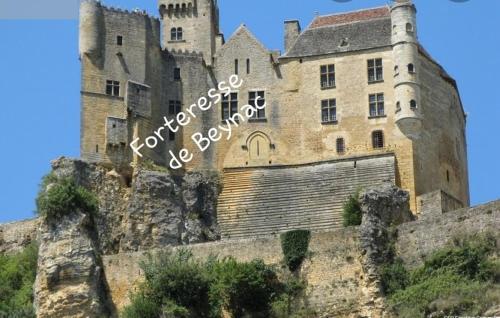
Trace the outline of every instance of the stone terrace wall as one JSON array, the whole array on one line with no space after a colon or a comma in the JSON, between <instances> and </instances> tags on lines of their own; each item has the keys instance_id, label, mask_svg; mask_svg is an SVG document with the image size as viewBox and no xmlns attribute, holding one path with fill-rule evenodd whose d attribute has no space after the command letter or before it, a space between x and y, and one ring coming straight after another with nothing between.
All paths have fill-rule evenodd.
<instances>
[{"instance_id":1,"label":"stone terrace wall","mask_svg":"<svg viewBox=\"0 0 500 318\"><path fill-rule=\"evenodd\" d=\"M500 242L500 200L471 208L467 208L425 218L418 221L403 224L398 227L398 240L396 244L397 252L404 262L411 267L415 267L422 263L423 259L432 252L444 246L455 237L461 237L468 235L485 232L490 232L495 234Z\"/></svg>"},{"instance_id":2,"label":"stone terrace wall","mask_svg":"<svg viewBox=\"0 0 500 318\"><path fill-rule=\"evenodd\" d=\"M27 246L29 244L34 240L36 240L38 223L38 219L29 219L31 220L26 220L12 223L0 224L0 253L7 253L16 252Z\"/></svg>"},{"instance_id":3,"label":"stone terrace wall","mask_svg":"<svg viewBox=\"0 0 500 318\"><path fill-rule=\"evenodd\" d=\"M307 298L306 302L312 307L328 317L346 316L363 310L363 304L370 302L364 292L364 275L361 263L357 229L352 228L312 234L309 250L312 256L303 263L300 274L308 283L306 292ZM279 265L283 257L279 237L268 237L264 238L233 241L224 241L191 245L190 248L195 256L204 259L210 255L227 256L232 256L241 261L250 261L256 258L261 258L268 264ZM129 301L129 295L143 275L138 264L145 256L143 252L103 256L104 271L114 305L121 310Z\"/></svg>"}]
</instances>

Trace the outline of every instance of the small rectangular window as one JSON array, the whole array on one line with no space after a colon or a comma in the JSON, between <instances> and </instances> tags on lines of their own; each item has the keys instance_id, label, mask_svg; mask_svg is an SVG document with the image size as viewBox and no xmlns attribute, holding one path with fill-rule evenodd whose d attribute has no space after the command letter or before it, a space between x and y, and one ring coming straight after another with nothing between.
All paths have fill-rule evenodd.
<instances>
[{"instance_id":1,"label":"small rectangular window","mask_svg":"<svg viewBox=\"0 0 500 318\"><path fill-rule=\"evenodd\" d=\"M322 100L321 102L322 116L322 122L325 123L337 122L336 105L336 99L329 99L327 100Z\"/></svg>"},{"instance_id":2,"label":"small rectangular window","mask_svg":"<svg viewBox=\"0 0 500 318\"><path fill-rule=\"evenodd\" d=\"M234 65L235 67L234 74L238 75L236 74L238 74L239 64L238 66L239 62L238 59L235 59L235 63L234 61L235 65Z\"/></svg>"},{"instance_id":3,"label":"small rectangular window","mask_svg":"<svg viewBox=\"0 0 500 318\"><path fill-rule=\"evenodd\" d=\"M107 80L106 83L106 95L115 96L119 96L120 94L120 83L119 81Z\"/></svg>"},{"instance_id":4,"label":"small rectangular window","mask_svg":"<svg viewBox=\"0 0 500 318\"><path fill-rule=\"evenodd\" d=\"M383 66L381 57L376 59L372 59L368 60L368 81L369 83L383 81Z\"/></svg>"},{"instance_id":5,"label":"small rectangular window","mask_svg":"<svg viewBox=\"0 0 500 318\"><path fill-rule=\"evenodd\" d=\"M173 131L169 129L169 139L170 141L174 141L175 139L175 132L173 132Z\"/></svg>"},{"instance_id":6,"label":"small rectangular window","mask_svg":"<svg viewBox=\"0 0 500 318\"><path fill-rule=\"evenodd\" d=\"M169 109L168 114L171 115L176 115L181 112L181 101L174 100L170 100L169 103Z\"/></svg>"},{"instance_id":7,"label":"small rectangular window","mask_svg":"<svg viewBox=\"0 0 500 318\"><path fill-rule=\"evenodd\" d=\"M324 65L320 67L321 79L321 88L334 88L335 86L335 67L334 63L329 65Z\"/></svg>"},{"instance_id":8,"label":"small rectangular window","mask_svg":"<svg viewBox=\"0 0 500 318\"><path fill-rule=\"evenodd\" d=\"M250 74L250 59L247 59L246 62L246 70L247 74Z\"/></svg>"},{"instance_id":9,"label":"small rectangular window","mask_svg":"<svg viewBox=\"0 0 500 318\"><path fill-rule=\"evenodd\" d=\"M173 74L174 80L178 81L181 80L181 72L180 68L174 68L174 72Z\"/></svg>"},{"instance_id":10,"label":"small rectangular window","mask_svg":"<svg viewBox=\"0 0 500 318\"><path fill-rule=\"evenodd\" d=\"M372 146L375 150L376 149L384 148L384 136L382 131L379 130L377 131L372 132Z\"/></svg>"},{"instance_id":11,"label":"small rectangular window","mask_svg":"<svg viewBox=\"0 0 500 318\"><path fill-rule=\"evenodd\" d=\"M123 44L123 37L119 35L118 37L117 35L117 44L118 46L122 46Z\"/></svg>"},{"instance_id":12,"label":"small rectangular window","mask_svg":"<svg viewBox=\"0 0 500 318\"><path fill-rule=\"evenodd\" d=\"M370 117L380 117L385 115L384 94L382 93L378 93L380 94L373 94L369 95L369 109Z\"/></svg>"},{"instance_id":13,"label":"small rectangular window","mask_svg":"<svg viewBox=\"0 0 500 318\"><path fill-rule=\"evenodd\" d=\"M263 91L253 91L249 92L249 100L248 104L255 107L256 106L263 106L265 103L265 92ZM261 109L258 109L257 111L252 118L253 119L265 119L266 115L265 114L265 108ZM258 102L258 104L256 104L257 97L259 97Z\"/></svg>"},{"instance_id":14,"label":"small rectangular window","mask_svg":"<svg viewBox=\"0 0 500 318\"><path fill-rule=\"evenodd\" d=\"M226 120L232 118L232 116L238 112L238 93L230 93L228 96L222 95L221 108L221 110L222 120Z\"/></svg>"}]
</instances>

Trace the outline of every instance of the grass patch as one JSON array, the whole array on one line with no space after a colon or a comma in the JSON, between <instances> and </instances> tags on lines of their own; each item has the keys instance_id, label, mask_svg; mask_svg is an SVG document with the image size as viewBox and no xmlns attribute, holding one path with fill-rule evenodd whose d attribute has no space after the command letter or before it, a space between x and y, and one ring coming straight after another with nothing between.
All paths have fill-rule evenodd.
<instances>
[{"instance_id":1,"label":"grass patch","mask_svg":"<svg viewBox=\"0 0 500 318\"><path fill-rule=\"evenodd\" d=\"M6 255L0 254L0 317L4 318L19 317L35 317L35 313L33 307L33 286L36 275L38 249L35 244L31 244L21 252L11 255Z\"/></svg>"},{"instance_id":2,"label":"grass patch","mask_svg":"<svg viewBox=\"0 0 500 318\"><path fill-rule=\"evenodd\" d=\"M460 240L455 240L454 245L440 250L434 253L425 261L423 266L409 272L404 269L400 261L382 268L382 284L392 307L400 317L425 317L434 312L439 312L445 315L461 315L478 316L494 305L500 303L500 262L492 257L496 250L496 242L493 236L486 235Z\"/></svg>"},{"instance_id":3,"label":"grass patch","mask_svg":"<svg viewBox=\"0 0 500 318\"><path fill-rule=\"evenodd\" d=\"M285 263L292 272L298 269L302 263L307 254L311 235L309 230L293 230L280 235L282 251L283 251Z\"/></svg>"},{"instance_id":4,"label":"grass patch","mask_svg":"<svg viewBox=\"0 0 500 318\"><path fill-rule=\"evenodd\" d=\"M85 188L76 184L73 179L69 178L58 179L52 174L50 174L43 179L40 191L36 200L37 212L40 216L47 218L55 219L73 211L78 209L91 214L98 212L98 201L94 194Z\"/></svg>"},{"instance_id":5,"label":"grass patch","mask_svg":"<svg viewBox=\"0 0 500 318\"><path fill-rule=\"evenodd\" d=\"M180 250L176 252L164 252L151 257L140 265L145 273L145 282L139 287L139 292L132 296L132 303L122 311L122 316L126 318L191 317L202 317L217 318L222 316L222 311L226 311L234 317L250 316L255 317L277 317L275 311L289 318L289 305L278 308L277 302L286 299L291 302L302 286L296 282L281 282L273 268L264 264L260 259L249 262L238 262L232 257L220 259L212 257L205 261L196 260L188 250Z\"/></svg>"}]
</instances>

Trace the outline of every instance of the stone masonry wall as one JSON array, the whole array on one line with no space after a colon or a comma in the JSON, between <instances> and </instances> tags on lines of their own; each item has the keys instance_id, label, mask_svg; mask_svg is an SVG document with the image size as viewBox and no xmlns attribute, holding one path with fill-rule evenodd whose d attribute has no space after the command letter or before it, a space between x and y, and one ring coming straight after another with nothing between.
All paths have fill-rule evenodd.
<instances>
[{"instance_id":1,"label":"stone masonry wall","mask_svg":"<svg viewBox=\"0 0 500 318\"><path fill-rule=\"evenodd\" d=\"M398 227L398 239L396 245L397 252L406 264L411 267L415 267L422 263L423 259L433 251L443 247L456 237L462 237L479 233L488 232L495 234L500 242L500 200L471 208L467 208L442 214L412 222L403 224Z\"/></svg>"},{"instance_id":2,"label":"stone masonry wall","mask_svg":"<svg viewBox=\"0 0 500 318\"><path fill-rule=\"evenodd\" d=\"M7 253L16 252L27 246L29 244L36 239L37 233L38 220L35 219L21 221L3 224L0 224L0 253Z\"/></svg>"}]
</instances>

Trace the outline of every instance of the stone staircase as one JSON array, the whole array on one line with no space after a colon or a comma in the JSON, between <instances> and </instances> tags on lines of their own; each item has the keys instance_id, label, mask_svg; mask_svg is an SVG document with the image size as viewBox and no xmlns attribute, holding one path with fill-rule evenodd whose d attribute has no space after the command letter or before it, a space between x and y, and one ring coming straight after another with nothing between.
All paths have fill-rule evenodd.
<instances>
[{"instance_id":1,"label":"stone staircase","mask_svg":"<svg viewBox=\"0 0 500 318\"><path fill-rule=\"evenodd\" d=\"M334 229L342 226L342 207L348 196L360 188L375 184L385 180L395 181L395 158L391 153L377 156L361 157L328 162L311 165L226 169L223 178L224 188L218 200L218 219L223 239L248 238L276 234L294 229L306 229L317 231Z\"/></svg>"}]
</instances>

